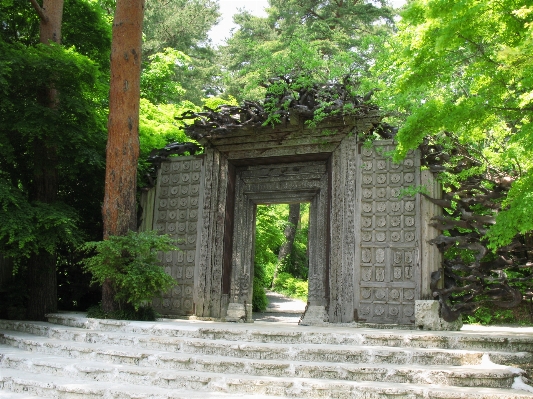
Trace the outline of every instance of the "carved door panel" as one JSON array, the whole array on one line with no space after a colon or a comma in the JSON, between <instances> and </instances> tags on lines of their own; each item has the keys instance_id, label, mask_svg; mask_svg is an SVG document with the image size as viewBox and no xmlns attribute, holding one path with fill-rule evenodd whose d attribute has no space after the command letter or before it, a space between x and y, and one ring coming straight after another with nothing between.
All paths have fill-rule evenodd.
<instances>
[{"instance_id":1,"label":"carved door panel","mask_svg":"<svg viewBox=\"0 0 533 399\"><path fill-rule=\"evenodd\" d=\"M192 314L194 310L193 292L195 273L197 235L202 175L202 159L195 157L175 157L161 165L158 176L154 215L154 228L162 234L169 234L177 239L180 251L176 251L160 254L160 259L164 265L165 271L173 277L178 283L170 292L164 294L162 299L155 299L153 303L155 309L162 314L185 315Z\"/></svg>"},{"instance_id":2,"label":"carved door panel","mask_svg":"<svg viewBox=\"0 0 533 399\"><path fill-rule=\"evenodd\" d=\"M419 171L416 154L409 154L401 164L397 164L384 154L393 149L391 141L377 141L372 148L363 147L360 152L357 184L360 227L356 245L356 288L354 301L356 305L356 320L373 323L408 324L414 323L414 304L419 295L420 284L419 243L420 228L418 220L419 201L416 197L404 195L405 188L419 184Z\"/></svg>"}]
</instances>

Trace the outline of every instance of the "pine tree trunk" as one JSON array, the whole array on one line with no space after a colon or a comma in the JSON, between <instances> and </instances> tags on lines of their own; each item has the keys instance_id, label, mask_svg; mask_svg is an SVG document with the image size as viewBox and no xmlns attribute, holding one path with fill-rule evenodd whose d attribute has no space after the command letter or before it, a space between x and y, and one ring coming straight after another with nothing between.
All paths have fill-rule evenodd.
<instances>
[{"instance_id":1,"label":"pine tree trunk","mask_svg":"<svg viewBox=\"0 0 533 399\"><path fill-rule=\"evenodd\" d=\"M124 235L130 230L136 230L136 191L137 165L139 153L139 114L142 24L144 12L144 0L117 0L112 31L110 99L108 125L108 137L106 159L105 193L102 211L104 228L104 240L113 235ZM107 312L115 310L114 293L110 281L106 280L103 287L102 302L103 310Z\"/></svg>"},{"instance_id":2,"label":"pine tree trunk","mask_svg":"<svg viewBox=\"0 0 533 399\"><path fill-rule=\"evenodd\" d=\"M278 275L279 269L282 263L287 256L291 252L294 242L296 232L298 224L300 217L300 204L298 203L296 204L289 204L289 210L288 223L285 228L284 233L286 241L282 245L279 251L278 256L278 261L275 268L274 272L273 281L275 281Z\"/></svg>"},{"instance_id":3,"label":"pine tree trunk","mask_svg":"<svg viewBox=\"0 0 533 399\"><path fill-rule=\"evenodd\" d=\"M45 314L57 311L57 285L56 256L45 251L32 255L28 261L28 288L30 295L28 301L27 318L31 320L45 320ZM37 201L50 204L56 202L59 187L57 169L58 162L57 149L46 131L40 137L35 139L33 145L33 162L34 166L32 187L30 193L30 201ZM61 43L61 30L64 0L44 0L41 8L35 1L31 1L40 18L40 42L47 45L51 42ZM55 110L58 105L58 94L56 90L52 87L39 89L38 97L41 105Z\"/></svg>"}]
</instances>

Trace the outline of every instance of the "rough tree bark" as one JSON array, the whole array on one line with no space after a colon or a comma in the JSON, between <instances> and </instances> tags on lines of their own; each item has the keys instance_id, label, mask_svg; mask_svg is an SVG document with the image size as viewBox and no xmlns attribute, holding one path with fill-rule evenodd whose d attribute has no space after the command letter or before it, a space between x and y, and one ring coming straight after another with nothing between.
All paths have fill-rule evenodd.
<instances>
[{"instance_id":1,"label":"rough tree bark","mask_svg":"<svg viewBox=\"0 0 533 399\"><path fill-rule=\"evenodd\" d=\"M142 26L144 11L144 0L117 0L112 29L111 70L110 95L108 126L108 138L106 154L106 166L105 193L102 211L104 228L104 240L113 235L124 235L130 230L136 230L136 191L137 165L139 153L139 112L140 90L141 55ZM109 281L103 284L102 305L104 311L109 312L116 309L113 290Z\"/></svg>"},{"instance_id":2,"label":"rough tree bark","mask_svg":"<svg viewBox=\"0 0 533 399\"><path fill-rule=\"evenodd\" d=\"M294 242L296 232L298 224L300 217L300 203L290 204L289 209L288 223L285 228L284 233L286 240L282 245L279 251L278 256L278 261L275 268L274 272L273 281L275 281L278 275L279 269L283 261L287 255L291 252Z\"/></svg>"},{"instance_id":3,"label":"rough tree bark","mask_svg":"<svg viewBox=\"0 0 533 399\"><path fill-rule=\"evenodd\" d=\"M57 311L57 289L56 256L43 250L36 254L32 255L28 261L28 287L30 294L26 317L32 320L45 320L45 314ZM58 188L58 180L57 167L58 161L57 150L46 131L33 141L33 161L34 165L32 186L30 190L30 200L46 203L52 203L57 200ZM47 45L52 42L61 44L61 30L64 0L43 0L42 8L35 0L30 0L40 19L40 42ZM41 105L54 109L58 107L58 94L51 84L49 88L39 88L38 97Z\"/></svg>"}]
</instances>

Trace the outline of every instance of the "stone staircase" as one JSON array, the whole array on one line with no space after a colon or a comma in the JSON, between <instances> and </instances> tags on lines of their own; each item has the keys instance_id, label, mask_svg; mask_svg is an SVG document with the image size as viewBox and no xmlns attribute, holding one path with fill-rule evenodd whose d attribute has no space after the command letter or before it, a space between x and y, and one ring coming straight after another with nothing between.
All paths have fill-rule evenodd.
<instances>
[{"instance_id":1,"label":"stone staircase","mask_svg":"<svg viewBox=\"0 0 533 399\"><path fill-rule=\"evenodd\" d=\"M533 364L533 331L487 329L480 331L444 332L340 327L336 326L310 327L263 322L241 324L189 321L134 322L88 319L79 314L51 314L48 322L0 321L0 399L67 398L114 398L118 399L157 398L242 398L335 398L482 399L518 399L533 398L533 389L528 385L524 370Z\"/></svg>"}]
</instances>

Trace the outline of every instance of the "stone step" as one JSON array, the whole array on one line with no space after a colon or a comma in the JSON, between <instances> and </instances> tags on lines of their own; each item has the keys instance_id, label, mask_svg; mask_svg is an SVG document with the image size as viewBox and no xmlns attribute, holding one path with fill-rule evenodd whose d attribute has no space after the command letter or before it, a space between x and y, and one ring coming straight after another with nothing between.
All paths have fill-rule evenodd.
<instances>
[{"instance_id":1,"label":"stone step","mask_svg":"<svg viewBox=\"0 0 533 399\"><path fill-rule=\"evenodd\" d=\"M90 398L99 396L107 398L152 398L195 398L199 397L222 398L229 394L234 398L318 398L446 398L481 399L497 398L532 399L533 395L521 390L509 389L450 387L437 384L416 384L384 382L368 382L336 381L314 378L278 377L261 377L246 375L234 375L227 373L213 373L164 370L137 366L114 365L91 362L80 363L73 359L24 353L19 353L14 349L9 353L5 354L0 365L0 382L4 382L4 387L15 390L26 387L27 391L42 397L53 397L59 393L61 398Z\"/></svg>"},{"instance_id":2,"label":"stone step","mask_svg":"<svg viewBox=\"0 0 533 399\"><path fill-rule=\"evenodd\" d=\"M99 332L71 327L48 327L38 324L33 328L31 323L26 323L26 330L38 335L64 341L72 341L103 345L111 345L168 351L178 353L213 355L252 359L351 363L441 365L448 365L455 366L480 364L484 356L489 355L491 360L498 364L527 365L533 363L533 354L529 352L474 351L427 348L401 348L395 347L319 344L288 344L252 342L248 343L238 343L234 341L218 340L209 340L196 338L151 336L135 333L113 332ZM6 336L10 335L9 331L1 330Z\"/></svg>"},{"instance_id":3,"label":"stone step","mask_svg":"<svg viewBox=\"0 0 533 399\"><path fill-rule=\"evenodd\" d=\"M489 359L477 366L410 365L398 365L366 363L307 362L295 361L251 359L237 358L225 356L179 353L139 348L65 341L18 332L0 334L1 350L7 351L9 346L37 354L56 356L86 361L96 361L121 365L134 365L159 369L201 372L240 374L268 377L280 377L287 376L303 378L313 378L352 381L387 381L397 383L428 384L438 384L454 386L510 388L514 382L515 378L521 376L521 370L492 363Z\"/></svg>"},{"instance_id":4,"label":"stone step","mask_svg":"<svg viewBox=\"0 0 533 399\"><path fill-rule=\"evenodd\" d=\"M25 393L17 393L8 391L4 391L0 390L0 399L40 399L39 397L35 396ZM0 378L1 380L1 376L0 374Z\"/></svg>"},{"instance_id":5,"label":"stone step","mask_svg":"<svg viewBox=\"0 0 533 399\"><path fill-rule=\"evenodd\" d=\"M487 330L481 332L471 331L435 331L399 330L340 327L336 325L320 328L305 326L293 326L274 323L258 322L252 324L240 323L222 323L181 321L177 320L158 322L137 322L113 320L87 319L81 314L58 313L48 316L49 323L100 331L129 332L139 334L170 337L185 337L211 339L219 339L242 342L264 342L294 344L330 344L398 347L485 350L516 352L533 352L533 334L507 331ZM1 329L15 329L10 327L4 327L0 324Z\"/></svg>"},{"instance_id":6,"label":"stone step","mask_svg":"<svg viewBox=\"0 0 533 399\"><path fill-rule=\"evenodd\" d=\"M14 370L0 367L0 384L4 392L27 393L33 396L27 397L71 399L205 399L207 391L165 388L126 383L118 383L114 381L99 381L79 379L54 375L40 374L26 371ZM279 396L265 395L234 394L223 392L209 391L207 396L211 399L287 399ZM13 399L19 399L15 395Z\"/></svg>"}]
</instances>

